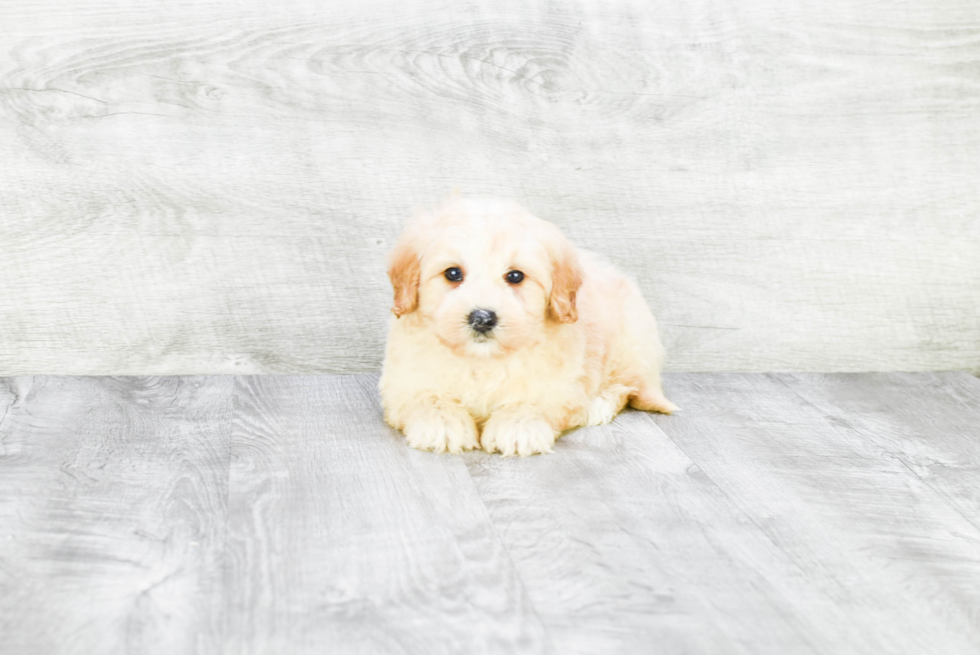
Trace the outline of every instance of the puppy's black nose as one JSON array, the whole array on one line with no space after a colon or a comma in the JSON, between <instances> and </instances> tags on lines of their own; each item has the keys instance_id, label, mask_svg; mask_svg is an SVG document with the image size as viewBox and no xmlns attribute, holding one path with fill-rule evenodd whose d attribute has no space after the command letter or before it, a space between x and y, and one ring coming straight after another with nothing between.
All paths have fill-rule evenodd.
<instances>
[{"instance_id":1,"label":"puppy's black nose","mask_svg":"<svg viewBox=\"0 0 980 655\"><path fill-rule=\"evenodd\" d=\"M497 323L497 315L492 311L484 309L476 309L469 314L468 319L469 324L476 332L485 333L491 330Z\"/></svg>"}]
</instances>

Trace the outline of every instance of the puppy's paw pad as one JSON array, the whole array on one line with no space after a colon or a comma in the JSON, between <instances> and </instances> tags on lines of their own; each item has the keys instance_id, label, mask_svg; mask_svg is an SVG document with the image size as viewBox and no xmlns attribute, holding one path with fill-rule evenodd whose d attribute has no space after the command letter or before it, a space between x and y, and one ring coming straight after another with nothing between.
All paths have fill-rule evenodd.
<instances>
[{"instance_id":1,"label":"puppy's paw pad","mask_svg":"<svg viewBox=\"0 0 980 655\"><path fill-rule=\"evenodd\" d=\"M406 423L404 431L408 445L416 449L425 451L459 453L465 450L477 449L480 445L475 427L472 422L455 416L431 417Z\"/></svg>"},{"instance_id":2,"label":"puppy's paw pad","mask_svg":"<svg viewBox=\"0 0 980 655\"><path fill-rule=\"evenodd\" d=\"M488 452L499 452L505 456L519 455L524 456L551 452L557 435L554 429L544 420L532 418L512 419L495 419L491 417L484 427L480 440L484 450Z\"/></svg>"}]
</instances>

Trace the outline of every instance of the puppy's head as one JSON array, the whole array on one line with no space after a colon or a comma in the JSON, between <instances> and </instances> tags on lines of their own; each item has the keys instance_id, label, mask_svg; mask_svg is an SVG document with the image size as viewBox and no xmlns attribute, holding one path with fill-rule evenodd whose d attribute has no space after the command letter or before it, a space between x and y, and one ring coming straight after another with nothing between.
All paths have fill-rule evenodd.
<instances>
[{"instance_id":1,"label":"puppy's head","mask_svg":"<svg viewBox=\"0 0 980 655\"><path fill-rule=\"evenodd\" d=\"M425 327L432 330L444 344L460 355L496 356L534 345L543 338L549 324L576 322L576 293L582 281L575 250L554 224L538 219L516 204L504 201L453 197L433 211L421 213L410 222L390 256L388 273L394 289L393 313L399 317L414 313Z\"/></svg>"}]
</instances>

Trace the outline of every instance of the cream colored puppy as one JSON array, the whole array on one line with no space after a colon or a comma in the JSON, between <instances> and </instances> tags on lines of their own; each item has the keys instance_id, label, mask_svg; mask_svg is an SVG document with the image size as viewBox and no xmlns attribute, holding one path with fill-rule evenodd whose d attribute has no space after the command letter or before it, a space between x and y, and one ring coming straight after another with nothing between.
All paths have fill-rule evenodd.
<instances>
[{"instance_id":1,"label":"cream colored puppy","mask_svg":"<svg viewBox=\"0 0 980 655\"><path fill-rule=\"evenodd\" d=\"M443 453L479 448L514 456L550 452L558 434L571 428L609 423L624 406L669 413L677 408L663 394L660 371L664 355L656 323L635 283L590 253L572 246L555 225L533 216L517 204L501 200L452 197L434 211L420 213L408 225L389 258L389 276L394 289L393 315L380 387L387 422L404 433L411 447Z\"/></svg>"}]
</instances>

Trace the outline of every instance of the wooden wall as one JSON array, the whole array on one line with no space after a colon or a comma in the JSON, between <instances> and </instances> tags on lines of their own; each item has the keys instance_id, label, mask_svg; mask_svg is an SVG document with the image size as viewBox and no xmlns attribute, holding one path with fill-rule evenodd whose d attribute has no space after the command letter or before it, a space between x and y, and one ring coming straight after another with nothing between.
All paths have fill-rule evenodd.
<instances>
[{"instance_id":1,"label":"wooden wall","mask_svg":"<svg viewBox=\"0 0 980 655\"><path fill-rule=\"evenodd\" d=\"M980 368L980 4L973 0L750 0L611 2L372 0L362 2L85 0L0 4L0 373L85 373L363 372L379 367L390 298L382 260L407 215L451 190L513 197L637 276L661 322L672 370L870 370Z\"/></svg>"}]
</instances>

